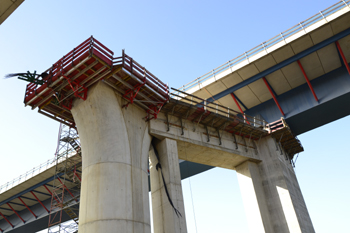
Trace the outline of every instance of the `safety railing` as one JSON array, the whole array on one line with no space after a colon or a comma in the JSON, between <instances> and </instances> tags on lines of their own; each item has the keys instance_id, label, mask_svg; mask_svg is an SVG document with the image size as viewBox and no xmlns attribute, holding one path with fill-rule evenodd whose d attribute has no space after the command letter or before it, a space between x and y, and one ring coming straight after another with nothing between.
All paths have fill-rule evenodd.
<instances>
[{"instance_id":1,"label":"safety railing","mask_svg":"<svg viewBox=\"0 0 350 233\"><path fill-rule=\"evenodd\" d=\"M344 0L335 4L302 22L272 38L268 41L264 42L250 50L231 60L218 67L198 78L194 80L187 84L186 84L179 88L179 90L186 92L197 85L202 83L220 73L227 70L236 65L244 61L249 61L249 57L250 58L259 53L270 48L278 43L283 41L289 38L299 32L315 24L334 13L339 11L346 7L350 7L350 0Z\"/></svg>"},{"instance_id":2,"label":"safety railing","mask_svg":"<svg viewBox=\"0 0 350 233\"><path fill-rule=\"evenodd\" d=\"M173 91L170 95L171 98L180 100L189 104L197 107L203 109L203 111L207 111L210 112L224 116L228 118L233 118L243 123L256 127L263 129L267 128L268 122L258 117L256 117L250 116L244 113L243 114L228 107L223 106L217 103L211 102L207 102L207 101L196 96L173 88L171 88Z\"/></svg>"},{"instance_id":3,"label":"safety railing","mask_svg":"<svg viewBox=\"0 0 350 233\"><path fill-rule=\"evenodd\" d=\"M128 71L132 74L134 75L141 80L146 82L146 84L150 87L156 92L162 96L166 99L168 98L168 86L169 85L165 84L154 75L138 63L131 57L126 54L125 55L124 49L122 55L123 56L114 58L113 63L113 65L121 65Z\"/></svg>"},{"instance_id":4,"label":"safety railing","mask_svg":"<svg viewBox=\"0 0 350 233\"><path fill-rule=\"evenodd\" d=\"M93 37L90 37L82 43L60 59L47 70L45 71L48 75L45 77L44 82L49 84L57 80L61 76L65 74L69 69L79 64L80 61L86 57L95 55L107 64L107 65L112 66L114 53ZM28 96L32 95L34 92L42 86L38 84L29 83L26 90L25 99L26 100Z\"/></svg>"},{"instance_id":5,"label":"safety railing","mask_svg":"<svg viewBox=\"0 0 350 233\"><path fill-rule=\"evenodd\" d=\"M77 65L88 56L92 57L93 56L97 57L108 66L113 67L111 66L121 65L128 71L134 75L141 80L146 82L146 84L151 88L165 100L167 100L169 91L168 86L161 81L154 75L130 57L123 52L122 57L113 57L114 53L96 39L92 37L90 37L59 60L51 67L44 72L48 73L44 81L48 86L62 76L72 68ZM40 92L42 89L40 84L30 83L27 86L25 97L25 103L31 99L27 97L34 95L36 91Z\"/></svg>"}]
</instances>

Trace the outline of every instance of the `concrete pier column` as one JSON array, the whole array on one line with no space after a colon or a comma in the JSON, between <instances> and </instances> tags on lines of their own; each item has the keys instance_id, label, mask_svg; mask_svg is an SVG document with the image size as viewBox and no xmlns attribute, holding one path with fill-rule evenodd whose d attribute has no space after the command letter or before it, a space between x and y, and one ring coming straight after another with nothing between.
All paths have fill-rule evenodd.
<instances>
[{"instance_id":1,"label":"concrete pier column","mask_svg":"<svg viewBox=\"0 0 350 233\"><path fill-rule=\"evenodd\" d=\"M151 189L152 199L153 221L154 233L186 233L187 231L183 196L182 191L180 170L179 166L177 145L176 141L167 138L156 144L156 148L159 154L159 157L163 173L167 188L172 201L176 209L178 209L182 216L177 216L169 201L165 191L162 177L160 169L157 170L156 167L158 160L153 150L150 151L150 167Z\"/></svg>"},{"instance_id":2,"label":"concrete pier column","mask_svg":"<svg viewBox=\"0 0 350 233\"><path fill-rule=\"evenodd\" d=\"M237 174L248 221L251 233L261 232L272 233L311 233L315 232L302 195L293 167L286 158L284 151L276 150L276 144L273 138L268 137L261 139L258 146L259 156L262 161L259 164L248 161L236 167Z\"/></svg>"},{"instance_id":3,"label":"concrete pier column","mask_svg":"<svg viewBox=\"0 0 350 233\"><path fill-rule=\"evenodd\" d=\"M148 156L151 138L148 132L148 123L141 119L147 113L135 105L131 105L126 109L121 107L125 103L120 96L116 95L113 90L102 82L99 82L89 90L87 100L76 100L73 104L72 112L80 137L82 149L82 168L83 172L82 178L79 223L79 233L94 233L99 232L108 233L112 232L129 233L150 233L150 217L148 193Z\"/></svg>"}]
</instances>

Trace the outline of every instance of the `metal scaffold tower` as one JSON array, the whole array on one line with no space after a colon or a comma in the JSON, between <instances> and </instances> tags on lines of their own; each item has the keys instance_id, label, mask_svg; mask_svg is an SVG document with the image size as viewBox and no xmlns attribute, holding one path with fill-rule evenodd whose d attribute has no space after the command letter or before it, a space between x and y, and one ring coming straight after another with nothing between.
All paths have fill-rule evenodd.
<instances>
[{"instance_id":1,"label":"metal scaffold tower","mask_svg":"<svg viewBox=\"0 0 350 233\"><path fill-rule=\"evenodd\" d=\"M51 200L51 204L48 228L48 233L72 233L78 231L78 215L79 208L78 204L80 200L81 166L81 149L78 135L76 129L69 127L61 123L59 131L59 137L56 152L56 164L53 184L51 190L47 189L52 194ZM63 214L64 213L72 220L64 223L61 223L68 220Z\"/></svg>"}]
</instances>

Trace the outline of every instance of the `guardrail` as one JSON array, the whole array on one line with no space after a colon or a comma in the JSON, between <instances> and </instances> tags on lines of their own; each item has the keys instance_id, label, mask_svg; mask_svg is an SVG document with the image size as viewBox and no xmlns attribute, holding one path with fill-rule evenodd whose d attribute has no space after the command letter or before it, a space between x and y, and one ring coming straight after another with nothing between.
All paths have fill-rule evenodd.
<instances>
[{"instance_id":1,"label":"guardrail","mask_svg":"<svg viewBox=\"0 0 350 233\"><path fill-rule=\"evenodd\" d=\"M266 127L270 124L263 119L258 118L260 117L255 117L248 115L244 113L243 114L228 107L220 105L220 104L212 102L208 102L205 100L198 97L176 89L174 88L170 88L174 91L170 94L170 97L176 100L180 100L185 102L189 104L203 109L203 111L207 111L231 118L233 117L237 120L241 122L252 126L261 128L262 129L266 129Z\"/></svg>"},{"instance_id":2,"label":"guardrail","mask_svg":"<svg viewBox=\"0 0 350 233\"><path fill-rule=\"evenodd\" d=\"M291 28L283 32L269 40L260 44L252 49L229 61L207 73L202 76L179 88L179 90L186 92L197 85L202 83L207 80L222 72L227 70L236 65L246 60L249 62L249 58L269 48L282 41L283 41L308 27L313 25L320 21L326 17L341 10L346 7L350 7L350 0L344 0L335 4L313 16L304 21L303 21Z\"/></svg>"},{"instance_id":3,"label":"guardrail","mask_svg":"<svg viewBox=\"0 0 350 233\"><path fill-rule=\"evenodd\" d=\"M114 53L97 40L91 36L91 37L86 40L67 54L60 59L49 68L43 73L47 73L46 77L43 78L44 83L50 84L55 81L66 72L75 66L78 65L81 60L90 55L91 56L94 54L104 61L107 65L112 66ZM34 83L29 83L27 86L25 96L25 102L28 102L28 97L35 93L42 85ZM38 79L43 77L37 77Z\"/></svg>"},{"instance_id":4,"label":"guardrail","mask_svg":"<svg viewBox=\"0 0 350 233\"><path fill-rule=\"evenodd\" d=\"M125 69L138 78L143 81L156 92L163 96L166 100L168 98L168 94L169 90L168 89L168 85L164 83L160 80L154 75L145 68L138 63L131 57L126 54L125 55L124 49L121 57L117 57L113 59L113 65L122 65Z\"/></svg>"},{"instance_id":5,"label":"guardrail","mask_svg":"<svg viewBox=\"0 0 350 233\"><path fill-rule=\"evenodd\" d=\"M59 78L72 71L72 69L88 58L93 56L99 58L107 67L111 67L118 65L122 65L123 68L131 73L144 82L157 93L161 95L167 101L169 91L168 86L161 81L154 75L134 60L129 56L123 52L122 56L118 57L114 57L114 53L93 37L90 37L59 60L43 73L48 73L45 77L38 76L37 79L43 78L43 85L37 84L40 82L30 83L27 85L24 102L27 103L38 93L44 90L44 87L50 87L60 81Z\"/></svg>"}]
</instances>

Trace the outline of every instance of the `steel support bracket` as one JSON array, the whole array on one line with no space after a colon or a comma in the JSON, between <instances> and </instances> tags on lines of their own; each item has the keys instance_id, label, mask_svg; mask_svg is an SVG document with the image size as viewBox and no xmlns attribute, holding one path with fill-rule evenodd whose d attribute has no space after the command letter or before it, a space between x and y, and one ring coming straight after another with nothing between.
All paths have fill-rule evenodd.
<instances>
[{"instance_id":1,"label":"steel support bracket","mask_svg":"<svg viewBox=\"0 0 350 233\"><path fill-rule=\"evenodd\" d=\"M236 149L235 147L236 151L238 148L238 146L236 138L235 133L232 134L233 136Z\"/></svg>"},{"instance_id":2,"label":"steel support bracket","mask_svg":"<svg viewBox=\"0 0 350 233\"><path fill-rule=\"evenodd\" d=\"M221 136L218 128L217 130L219 141L219 145L223 144L222 143L221 140Z\"/></svg>"},{"instance_id":3,"label":"steel support bracket","mask_svg":"<svg viewBox=\"0 0 350 233\"><path fill-rule=\"evenodd\" d=\"M248 152L248 149L244 136L241 136L245 147L246 152Z\"/></svg>"},{"instance_id":4,"label":"steel support bracket","mask_svg":"<svg viewBox=\"0 0 350 233\"><path fill-rule=\"evenodd\" d=\"M206 131L207 137L207 142L210 142L210 137L207 126L204 126Z\"/></svg>"}]
</instances>

